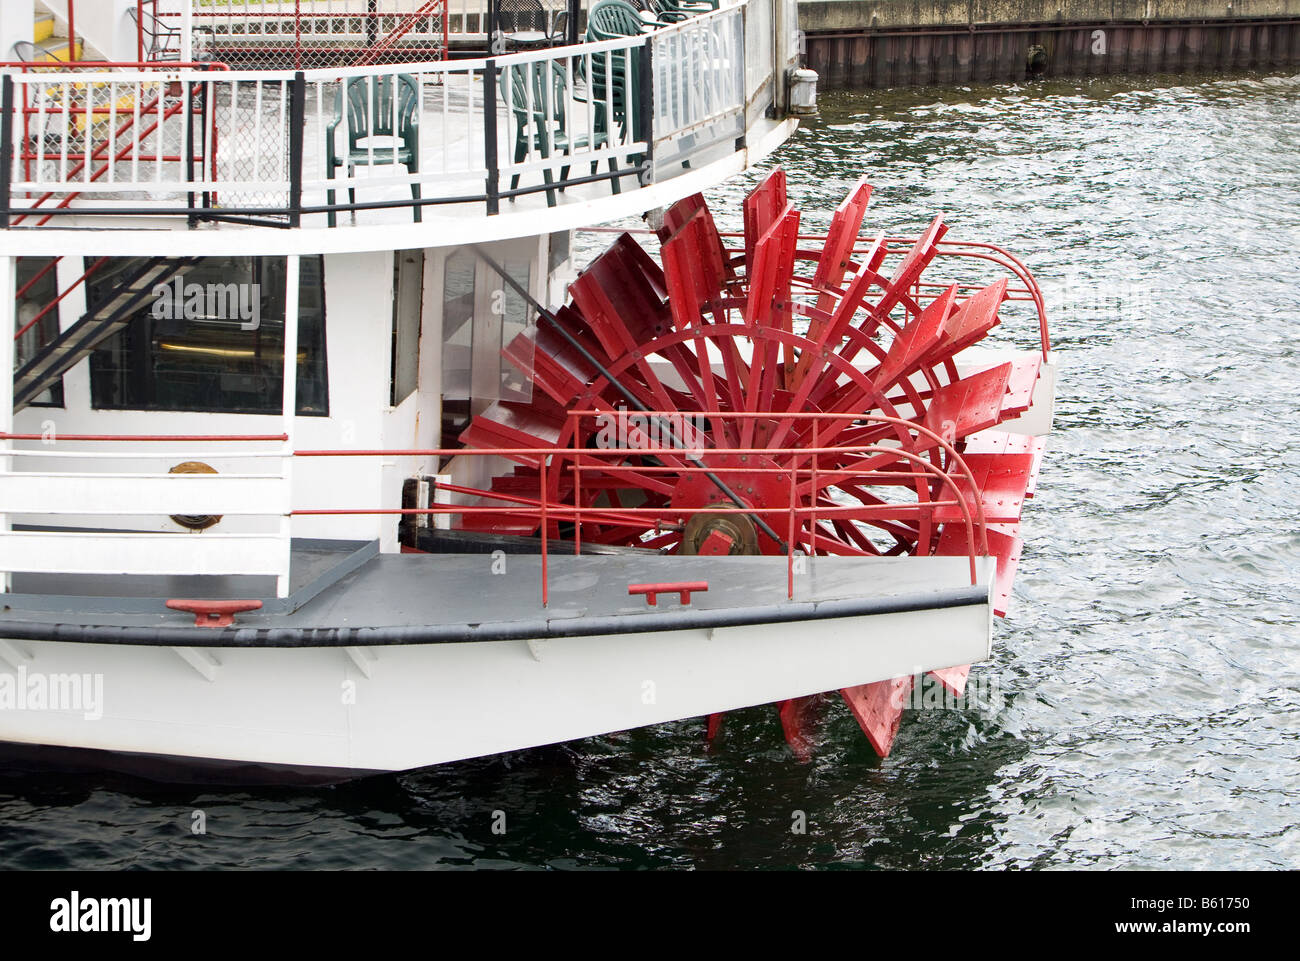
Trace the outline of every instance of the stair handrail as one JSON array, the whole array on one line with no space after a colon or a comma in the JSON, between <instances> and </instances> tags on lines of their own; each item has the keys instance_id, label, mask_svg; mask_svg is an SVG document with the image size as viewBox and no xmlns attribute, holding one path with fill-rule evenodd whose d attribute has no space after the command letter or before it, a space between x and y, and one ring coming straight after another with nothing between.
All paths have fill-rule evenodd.
<instances>
[{"instance_id":1,"label":"stair handrail","mask_svg":"<svg viewBox=\"0 0 1300 961\"><path fill-rule=\"evenodd\" d=\"M356 62L353 66L366 66L373 65L378 57L392 50L400 39L412 30L421 18L429 16L435 8L441 7L443 11L443 49L446 50L447 42L447 17L446 0L428 0L424 4L404 16L398 24L374 45Z\"/></svg>"},{"instance_id":2,"label":"stair handrail","mask_svg":"<svg viewBox=\"0 0 1300 961\"><path fill-rule=\"evenodd\" d=\"M79 61L73 64L45 65L22 61L0 61L0 69L16 69L25 74L35 70L68 67L105 70L116 69L165 69L169 70L194 69L229 71L229 66L219 62L173 62ZM77 162L68 174L75 175L89 163L96 161L135 124L135 115L131 114L111 136L103 138L85 159ZM137 139L149 136L161 123L177 114L184 105L180 101L173 105L142 134ZM46 191L27 212L17 215L13 225L22 223L54 195L54 191ZM89 179L96 181L131 148L129 144L109 161L94 171ZM82 194L80 190L67 194L55 209L64 209ZM142 117L151 112L161 98L161 93L138 113ZM26 119L30 109L25 102L21 108L24 114L24 136L27 141ZM52 215L48 214L36 224L41 227L50 220Z\"/></svg>"}]
</instances>

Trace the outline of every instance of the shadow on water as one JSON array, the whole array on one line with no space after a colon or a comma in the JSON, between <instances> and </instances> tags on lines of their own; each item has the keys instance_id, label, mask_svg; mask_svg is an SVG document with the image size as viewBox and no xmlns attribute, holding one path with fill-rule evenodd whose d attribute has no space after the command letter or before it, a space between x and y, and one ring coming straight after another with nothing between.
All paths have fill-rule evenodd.
<instances>
[{"instance_id":1,"label":"shadow on water","mask_svg":"<svg viewBox=\"0 0 1300 961\"><path fill-rule=\"evenodd\" d=\"M496 867L751 868L832 865L890 868L977 860L991 841L988 796L1000 768L1025 754L1026 746L979 711L908 711L893 757L878 759L842 705L829 701L815 735L813 760L800 764L785 746L774 709L757 708L731 713L716 744L706 745L700 719L320 788L230 790L172 787L121 776L33 774L0 776L0 810L8 811L0 858L33 867L101 866L148 868L220 867L417 868ZM205 833L193 833L200 814Z\"/></svg>"}]
</instances>

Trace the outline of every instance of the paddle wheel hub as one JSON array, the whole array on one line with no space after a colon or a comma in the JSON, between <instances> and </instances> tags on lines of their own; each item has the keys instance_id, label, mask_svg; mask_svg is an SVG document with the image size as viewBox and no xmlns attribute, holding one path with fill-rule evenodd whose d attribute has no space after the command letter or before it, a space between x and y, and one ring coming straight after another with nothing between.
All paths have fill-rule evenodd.
<instances>
[{"instance_id":1,"label":"paddle wheel hub","mask_svg":"<svg viewBox=\"0 0 1300 961\"><path fill-rule=\"evenodd\" d=\"M750 555L759 553L758 542L759 535L752 521L745 517L732 514L695 513L686 524L681 545L681 554L713 556ZM725 509L733 506L725 501L704 506Z\"/></svg>"},{"instance_id":2,"label":"paddle wheel hub","mask_svg":"<svg viewBox=\"0 0 1300 961\"><path fill-rule=\"evenodd\" d=\"M988 245L943 246L947 228L937 216L917 239L858 241L872 187L860 180L835 212L825 237L800 236L800 213L787 200L785 174L778 168L745 199L743 247L728 247L699 194L668 208L659 229L662 266L629 234L623 234L572 283L570 303L539 318L502 351L536 388L531 404L498 402L473 420L460 439L477 448L567 448L545 460L522 452L507 455L518 465L483 492L484 504L548 502L572 508L547 522L548 537L571 533L581 541L695 555L972 556L997 557L996 611L1003 614L1020 547L1017 525L1041 458L1042 440L1014 427L1029 409L1047 351L1045 326L1040 349L967 360L961 355L999 324L999 310L1009 298L1040 302L1026 271L1019 289L1000 278L988 284L938 283L922 277L937 256L955 252L999 263ZM886 679L842 690L845 701L881 755L889 752L911 677ZM496 533L538 534L536 512L466 515L464 527ZM786 735L799 754L807 747L803 698L780 704ZM968 668L961 665L933 672L945 685L960 693Z\"/></svg>"}]
</instances>

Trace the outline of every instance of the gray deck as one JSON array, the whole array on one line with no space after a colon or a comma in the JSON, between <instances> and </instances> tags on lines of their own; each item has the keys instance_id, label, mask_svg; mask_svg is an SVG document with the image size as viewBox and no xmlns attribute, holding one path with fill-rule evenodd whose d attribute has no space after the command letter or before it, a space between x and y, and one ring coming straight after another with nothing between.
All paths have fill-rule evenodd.
<instances>
[{"instance_id":1,"label":"gray deck","mask_svg":"<svg viewBox=\"0 0 1300 961\"><path fill-rule=\"evenodd\" d=\"M281 613L296 609L377 554L378 542L348 541L294 540L290 550L290 596L276 599L276 578L272 576L237 575L165 575L13 573L11 592L3 597L6 606L19 613L43 611L61 615L95 613L154 612L169 598L215 598L262 599L266 612Z\"/></svg>"},{"instance_id":2,"label":"gray deck","mask_svg":"<svg viewBox=\"0 0 1300 961\"><path fill-rule=\"evenodd\" d=\"M553 555L549 558L550 604L544 609L541 603L541 557L512 554L494 561L503 572L494 574L492 555L375 554L294 611L270 609L238 616L236 625L261 628L402 627L537 619L541 614L551 619L668 611L679 608L677 594L661 595L657 608L648 607L643 596L628 596L628 584L705 580L710 590L692 596L692 609L711 610L774 606L787 601L786 557L585 556ZM807 572L796 576L796 602L915 594L969 586L966 558L877 558L821 557L806 560ZM44 609L11 604L10 618L32 622L96 624L110 626L185 627L193 624L192 616L165 610L162 597L154 599L152 613L142 599L130 609L99 611L69 603L45 605Z\"/></svg>"}]
</instances>

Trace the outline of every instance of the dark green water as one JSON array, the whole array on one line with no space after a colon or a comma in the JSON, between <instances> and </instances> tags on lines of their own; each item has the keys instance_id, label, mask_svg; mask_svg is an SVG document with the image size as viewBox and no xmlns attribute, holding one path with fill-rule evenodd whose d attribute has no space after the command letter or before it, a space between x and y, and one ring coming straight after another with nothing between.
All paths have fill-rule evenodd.
<instances>
[{"instance_id":1,"label":"dark green water","mask_svg":"<svg viewBox=\"0 0 1300 961\"><path fill-rule=\"evenodd\" d=\"M0 776L0 864L12 867L827 867L938 868L1087 866L1181 868L1300 867L1300 520L1300 441L1300 76L1192 80L1159 78L834 96L778 156L808 225L818 225L863 172L877 185L867 225L909 234L943 211L955 237L999 242L1019 252L1046 289L1061 370L1055 433L1024 528L1027 538L1011 616L996 626L996 658L976 675L998 678L1004 702L997 710L909 711L891 758L879 762L842 706L832 705L811 764L792 760L770 708L733 715L719 746L705 750L701 721L684 722L321 790L192 791L98 777ZM724 227L738 227L739 199L757 174L709 196ZM206 812L208 835L190 835L193 811ZM505 835L492 834L493 811L505 812ZM1033 344L1027 324L1010 324L1022 343ZM791 831L797 811L806 816L806 834Z\"/></svg>"}]
</instances>

